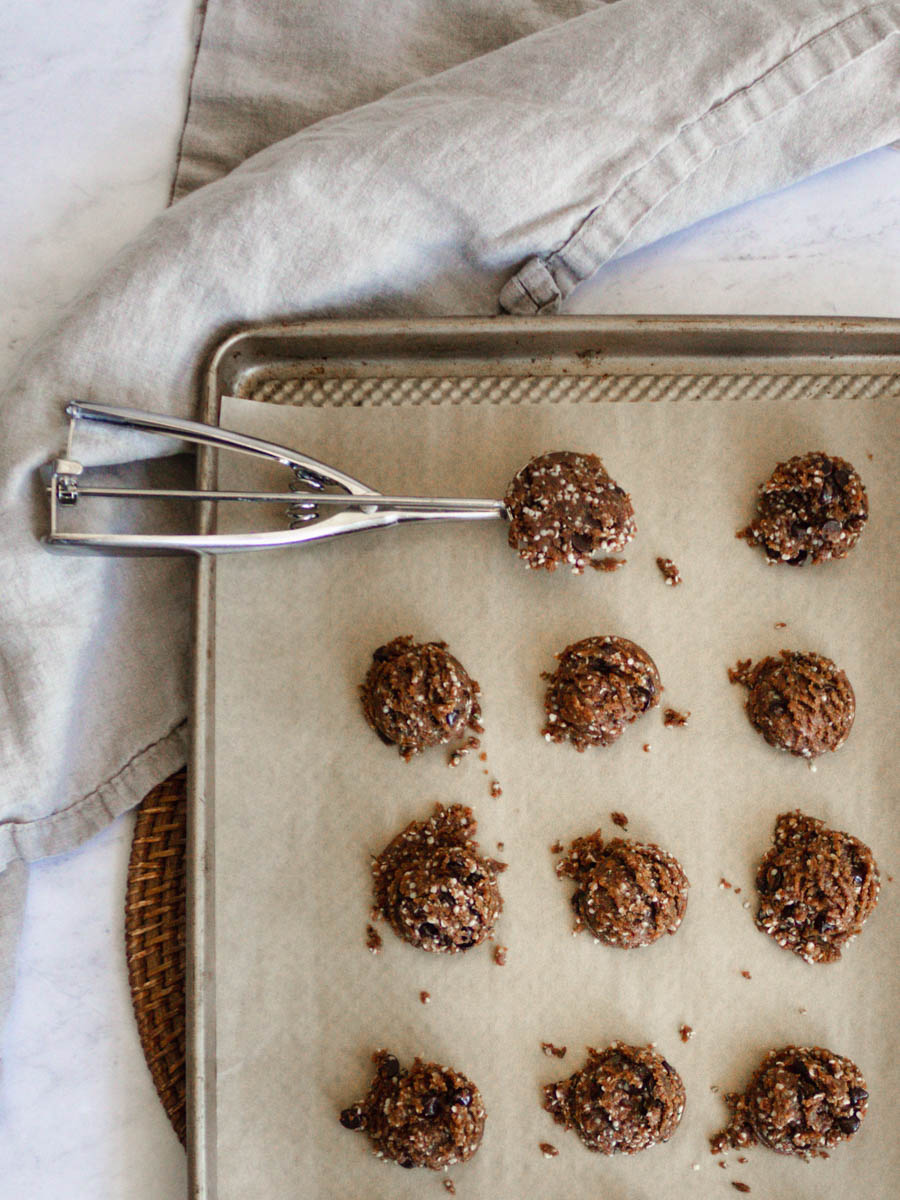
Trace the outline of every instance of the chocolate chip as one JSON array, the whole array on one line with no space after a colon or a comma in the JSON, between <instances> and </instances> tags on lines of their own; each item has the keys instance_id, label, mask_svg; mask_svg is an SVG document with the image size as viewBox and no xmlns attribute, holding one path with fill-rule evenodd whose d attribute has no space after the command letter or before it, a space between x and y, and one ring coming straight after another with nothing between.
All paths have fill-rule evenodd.
<instances>
[{"instance_id":1,"label":"chocolate chip","mask_svg":"<svg viewBox=\"0 0 900 1200\"><path fill-rule=\"evenodd\" d=\"M435 939L440 933L438 926L431 922L423 922L418 928L419 937L423 939Z\"/></svg>"},{"instance_id":2,"label":"chocolate chip","mask_svg":"<svg viewBox=\"0 0 900 1200\"><path fill-rule=\"evenodd\" d=\"M830 503L833 498L833 492L831 487L828 483L824 483L821 492L821 501L826 504Z\"/></svg>"},{"instance_id":3,"label":"chocolate chip","mask_svg":"<svg viewBox=\"0 0 900 1200\"><path fill-rule=\"evenodd\" d=\"M463 1090L458 1090L453 1097L453 1103L458 1104L466 1108L470 1106L472 1101L472 1097L470 1092Z\"/></svg>"},{"instance_id":4,"label":"chocolate chip","mask_svg":"<svg viewBox=\"0 0 900 1200\"><path fill-rule=\"evenodd\" d=\"M826 520L822 526L822 532L825 534L831 535L840 533L842 529L841 523L835 520Z\"/></svg>"},{"instance_id":5,"label":"chocolate chip","mask_svg":"<svg viewBox=\"0 0 900 1200\"><path fill-rule=\"evenodd\" d=\"M837 1123L841 1131L847 1135L851 1135L859 1129L861 1123L859 1116L853 1115L844 1118L840 1118Z\"/></svg>"},{"instance_id":6,"label":"chocolate chip","mask_svg":"<svg viewBox=\"0 0 900 1200\"><path fill-rule=\"evenodd\" d=\"M349 1130L358 1130L362 1128L364 1124L364 1117L362 1111L358 1108L352 1107L342 1111L340 1115L340 1122L343 1127Z\"/></svg>"},{"instance_id":7,"label":"chocolate chip","mask_svg":"<svg viewBox=\"0 0 900 1200\"><path fill-rule=\"evenodd\" d=\"M780 558L780 551L776 548L767 544L764 548L767 557L772 560L776 560Z\"/></svg>"},{"instance_id":8,"label":"chocolate chip","mask_svg":"<svg viewBox=\"0 0 900 1200\"><path fill-rule=\"evenodd\" d=\"M447 865L448 871L457 879L461 878L466 869L464 863L457 860L451 860Z\"/></svg>"},{"instance_id":9,"label":"chocolate chip","mask_svg":"<svg viewBox=\"0 0 900 1200\"><path fill-rule=\"evenodd\" d=\"M814 921L814 927L819 933L823 933L829 925L829 920L826 912L820 912L816 917Z\"/></svg>"},{"instance_id":10,"label":"chocolate chip","mask_svg":"<svg viewBox=\"0 0 900 1200\"><path fill-rule=\"evenodd\" d=\"M405 1169L412 1169L415 1164L410 1160L406 1159L398 1160L398 1165Z\"/></svg>"},{"instance_id":11,"label":"chocolate chip","mask_svg":"<svg viewBox=\"0 0 900 1200\"><path fill-rule=\"evenodd\" d=\"M424 1099L422 1113L423 1117L429 1120L433 1119L443 1111L444 1105L444 1097L437 1093L429 1093Z\"/></svg>"},{"instance_id":12,"label":"chocolate chip","mask_svg":"<svg viewBox=\"0 0 900 1200\"><path fill-rule=\"evenodd\" d=\"M392 1055L387 1055L381 1062L379 1069L380 1073L388 1078L393 1078L399 1075L400 1068L399 1063L396 1057Z\"/></svg>"},{"instance_id":13,"label":"chocolate chip","mask_svg":"<svg viewBox=\"0 0 900 1200\"><path fill-rule=\"evenodd\" d=\"M857 1087L850 1088L849 1095L850 1099L853 1105L857 1107L864 1101L868 1099L868 1093L865 1089Z\"/></svg>"},{"instance_id":14,"label":"chocolate chip","mask_svg":"<svg viewBox=\"0 0 900 1200\"><path fill-rule=\"evenodd\" d=\"M806 536L807 527L805 524L798 522L793 522L790 527L791 537L798 538Z\"/></svg>"},{"instance_id":15,"label":"chocolate chip","mask_svg":"<svg viewBox=\"0 0 900 1200\"><path fill-rule=\"evenodd\" d=\"M572 544L574 549L580 553L589 553L592 549L592 543L591 539L588 535L577 532L572 535Z\"/></svg>"},{"instance_id":16,"label":"chocolate chip","mask_svg":"<svg viewBox=\"0 0 900 1200\"><path fill-rule=\"evenodd\" d=\"M801 550L793 557L787 560L788 565L802 565L806 560L808 556L808 552L805 550Z\"/></svg>"},{"instance_id":17,"label":"chocolate chip","mask_svg":"<svg viewBox=\"0 0 900 1200\"><path fill-rule=\"evenodd\" d=\"M473 871L466 879L465 882L467 886L473 887L482 881L483 875Z\"/></svg>"},{"instance_id":18,"label":"chocolate chip","mask_svg":"<svg viewBox=\"0 0 900 1200\"><path fill-rule=\"evenodd\" d=\"M850 473L845 467L841 467L833 472L833 478L835 482L840 488L844 488L850 480Z\"/></svg>"},{"instance_id":19,"label":"chocolate chip","mask_svg":"<svg viewBox=\"0 0 900 1200\"><path fill-rule=\"evenodd\" d=\"M776 867L772 867L767 871L765 882L768 890L773 891L777 890L781 885L783 881L783 874L780 868Z\"/></svg>"}]
</instances>

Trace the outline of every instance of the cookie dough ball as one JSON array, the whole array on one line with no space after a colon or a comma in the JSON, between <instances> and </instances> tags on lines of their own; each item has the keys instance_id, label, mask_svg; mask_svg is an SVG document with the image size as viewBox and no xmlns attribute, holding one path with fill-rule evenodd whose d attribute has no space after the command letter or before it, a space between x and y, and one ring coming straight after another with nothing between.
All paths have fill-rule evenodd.
<instances>
[{"instance_id":1,"label":"cookie dough ball","mask_svg":"<svg viewBox=\"0 0 900 1200\"><path fill-rule=\"evenodd\" d=\"M846 674L829 659L819 654L782 650L780 658L768 657L753 666L748 659L729 672L729 679L750 689L745 708L751 723L770 745L801 757L811 759L839 748L848 737L855 715L855 695Z\"/></svg>"},{"instance_id":2,"label":"cookie dough ball","mask_svg":"<svg viewBox=\"0 0 900 1200\"><path fill-rule=\"evenodd\" d=\"M769 563L781 562L795 565L844 558L857 542L868 518L868 499L862 480L851 464L842 459L819 452L811 452L778 464L770 478L760 486L756 516L749 526L737 535L763 547Z\"/></svg>"},{"instance_id":3,"label":"cookie dough ball","mask_svg":"<svg viewBox=\"0 0 900 1200\"><path fill-rule=\"evenodd\" d=\"M761 861L755 881L761 899L755 920L758 928L809 963L837 961L841 956L841 948L861 931L863 923L876 907L881 880L871 850L856 838L828 828L823 822L798 811L780 814L775 825L774 844Z\"/></svg>"},{"instance_id":4,"label":"cookie dough ball","mask_svg":"<svg viewBox=\"0 0 900 1200\"><path fill-rule=\"evenodd\" d=\"M576 889L572 897L576 932L586 927L602 944L626 949L650 945L666 934L674 934L680 925L686 911L689 882L679 862L656 845L615 838L604 844L599 830L593 834L575 840L566 856L557 865L557 875L575 880Z\"/></svg>"},{"instance_id":5,"label":"cookie dough ball","mask_svg":"<svg viewBox=\"0 0 900 1200\"><path fill-rule=\"evenodd\" d=\"M581 752L590 746L606 746L618 739L626 726L646 711L658 705L662 687L656 665L644 649L625 638L606 636L588 638L569 646L557 656L559 664L554 673L541 676L550 681L545 698L546 724L542 732L547 740L559 743L568 740Z\"/></svg>"},{"instance_id":6,"label":"cookie dough ball","mask_svg":"<svg viewBox=\"0 0 900 1200\"><path fill-rule=\"evenodd\" d=\"M400 755L407 761L428 747L446 743L455 737L462 737L468 729L482 733L479 686L442 642L417 643L409 636L401 636L377 649L361 690L362 706L367 721L385 744L398 746Z\"/></svg>"},{"instance_id":7,"label":"cookie dough ball","mask_svg":"<svg viewBox=\"0 0 900 1200\"><path fill-rule=\"evenodd\" d=\"M620 551L635 537L636 528L630 496L608 475L600 459L594 455L571 452L555 452L534 457L511 481L504 500L510 518L508 540L529 568L543 568L552 571L559 565L568 565L574 573L581 574L594 557Z\"/></svg>"},{"instance_id":8,"label":"cookie dough ball","mask_svg":"<svg viewBox=\"0 0 900 1200\"><path fill-rule=\"evenodd\" d=\"M392 840L372 865L375 902L374 916L385 917L398 937L423 950L440 953L460 953L491 937L503 906L496 877L507 865L479 855L474 835L478 827L471 809L458 804L445 808L439 804L428 821L413 822Z\"/></svg>"},{"instance_id":9,"label":"cookie dough ball","mask_svg":"<svg viewBox=\"0 0 900 1200\"><path fill-rule=\"evenodd\" d=\"M348 1129L366 1132L377 1156L396 1162L403 1168L423 1167L439 1170L471 1159L481 1143L486 1116L481 1094L473 1083L455 1070L416 1058L410 1069L401 1069L397 1058L381 1049L373 1057L376 1073L365 1099L343 1111L340 1117L341 1124Z\"/></svg>"},{"instance_id":10,"label":"cookie dough ball","mask_svg":"<svg viewBox=\"0 0 900 1200\"><path fill-rule=\"evenodd\" d=\"M633 1154L670 1139L679 1124L685 1106L685 1090L679 1075L668 1062L652 1049L616 1042L600 1051L590 1048L586 1065L567 1079L544 1087L544 1108L566 1129L574 1128L587 1149L609 1155L619 1153Z\"/></svg>"},{"instance_id":11,"label":"cookie dough ball","mask_svg":"<svg viewBox=\"0 0 900 1200\"><path fill-rule=\"evenodd\" d=\"M711 1140L712 1153L761 1144L779 1153L804 1157L822 1155L857 1132L866 1113L868 1094L863 1076L851 1060L819 1047L788 1047L769 1052L757 1069L745 1094L729 1094L724 1097L733 1114L729 1125Z\"/></svg>"}]
</instances>

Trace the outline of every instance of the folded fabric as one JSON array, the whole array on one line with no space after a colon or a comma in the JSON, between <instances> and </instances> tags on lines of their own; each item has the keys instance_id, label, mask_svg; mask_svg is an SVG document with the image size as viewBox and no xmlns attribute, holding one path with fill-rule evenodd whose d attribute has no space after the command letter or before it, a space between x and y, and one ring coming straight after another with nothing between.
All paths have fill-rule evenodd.
<instances>
[{"instance_id":1,"label":"folded fabric","mask_svg":"<svg viewBox=\"0 0 900 1200\"><path fill-rule=\"evenodd\" d=\"M297 44L283 36L288 3L210 0L195 78L198 86L181 157L180 190L212 180L171 207L122 253L25 359L2 399L0 571L5 582L0 649L3 706L0 758L0 868L70 849L124 810L184 760L190 569L179 561L51 556L36 541L45 521L35 470L65 444L64 403L74 397L194 415L200 367L212 346L237 324L308 315L429 315L496 312L548 312L603 262L700 218L900 137L900 3L847 0L621 0L613 5L504 3L489 20L488 5L419 2L398 73L387 70L390 54L369 22L374 70L363 86L352 78L356 52L344 54L337 87L324 47L365 5L301 7L313 29L328 20L302 72L316 72L298 109L288 103ZM23 894L19 867L0 876L0 956L9 951ZM159 452L145 440L98 430L91 462ZM460 35L459 22L478 11L494 51L441 70L482 44ZM230 170L232 163L297 122L315 121ZM213 85L219 61L231 63L218 95ZM242 96L245 119L234 121L234 95Z\"/></svg>"}]
</instances>

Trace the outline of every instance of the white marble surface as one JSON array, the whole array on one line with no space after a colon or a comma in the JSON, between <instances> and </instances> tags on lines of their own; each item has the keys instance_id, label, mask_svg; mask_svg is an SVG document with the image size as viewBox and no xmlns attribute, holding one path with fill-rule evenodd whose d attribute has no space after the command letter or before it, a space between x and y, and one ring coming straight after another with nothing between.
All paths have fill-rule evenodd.
<instances>
[{"instance_id":1,"label":"white marble surface","mask_svg":"<svg viewBox=\"0 0 900 1200\"><path fill-rule=\"evenodd\" d=\"M190 65L193 0L41 0L13 0L0 13L0 138L6 170L0 197L0 369L8 368L28 341L41 331L110 255L166 204ZM183 1200L186 1193L184 1157L156 1098L137 1040L124 967L122 909L132 822L126 817L79 852L33 868L13 1009L2 1039L0 1090L0 1200ZM618 263L578 290L570 312L687 312L900 315L900 151L886 148L771 197L717 217Z\"/></svg>"}]
</instances>

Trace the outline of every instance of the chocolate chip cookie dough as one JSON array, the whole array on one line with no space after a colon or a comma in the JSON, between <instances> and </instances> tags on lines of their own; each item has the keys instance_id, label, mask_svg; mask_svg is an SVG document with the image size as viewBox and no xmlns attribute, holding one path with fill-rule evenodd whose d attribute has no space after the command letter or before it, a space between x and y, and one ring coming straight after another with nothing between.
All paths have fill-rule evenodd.
<instances>
[{"instance_id":1,"label":"chocolate chip cookie dough","mask_svg":"<svg viewBox=\"0 0 900 1200\"><path fill-rule=\"evenodd\" d=\"M479 686L442 642L417 643L409 636L401 636L375 650L372 664L360 689L363 709L367 721L385 744L398 746L400 755L407 761L424 749L463 737L469 729L482 733Z\"/></svg>"},{"instance_id":2,"label":"chocolate chip cookie dough","mask_svg":"<svg viewBox=\"0 0 900 1200\"><path fill-rule=\"evenodd\" d=\"M746 659L729 671L729 680L749 689L746 707L748 718L769 744L797 756L811 759L839 748L848 737L855 715L855 695L846 674L829 659L814 653L782 650L780 658L768 657L753 665Z\"/></svg>"},{"instance_id":3,"label":"chocolate chip cookie dough","mask_svg":"<svg viewBox=\"0 0 900 1200\"><path fill-rule=\"evenodd\" d=\"M589 1047L586 1065L567 1079L544 1087L544 1107L566 1130L574 1128L587 1149L609 1155L620 1153L633 1154L670 1139L679 1124L685 1106L685 1090L679 1075L668 1062L652 1049L616 1042L599 1051Z\"/></svg>"},{"instance_id":4,"label":"chocolate chip cookie dough","mask_svg":"<svg viewBox=\"0 0 900 1200\"><path fill-rule=\"evenodd\" d=\"M554 452L537 456L518 472L509 485L504 501L510 518L508 540L529 568L544 568L553 572L558 565L568 565L574 573L582 574L586 565L598 564L601 556L622 550L635 536L636 526L630 497L607 473L600 459L594 455L574 452Z\"/></svg>"},{"instance_id":5,"label":"chocolate chip cookie dough","mask_svg":"<svg viewBox=\"0 0 900 1200\"><path fill-rule=\"evenodd\" d=\"M507 864L479 856L475 835L478 826L470 808L455 804L447 808L437 803L433 816L425 821L414 821L392 840L372 864L375 905L372 915L384 917L398 936L414 946L430 952L455 954L472 948L492 936L503 905L496 878Z\"/></svg>"},{"instance_id":6,"label":"chocolate chip cookie dough","mask_svg":"<svg viewBox=\"0 0 900 1200\"><path fill-rule=\"evenodd\" d=\"M865 1081L855 1063L825 1048L788 1046L768 1053L755 1072L745 1094L733 1093L724 1097L733 1114L727 1127L711 1139L711 1153L761 1144L779 1153L803 1157L826 1156L828 1151L857 1132L866 1113L868 1094Z\"/></svg>"},{"instance_id":7,"label":"chocolate chip cookie dough","mask_svg":"<svg viewBox=\"0 0 900 1200\"><path fill-rule=\"evenodd\" d=\"M779 562L794 565L844 558L857 542L868 518L868 499L862 480L850 463L820 451L794 457L777 465L772 475L759 489L756 516L748 527L736 535L762 547L770 564Z\"/></svg>"},{"instance_id":8,"label":"chocolate chip cookie dough","mask_svg":"<svg viewBox=\"0 0 900 1200\"><path fill-rule=\"evenodd\" d=\"M840 959L842 947L858 934L877 903L880 885L879 874L870 848L848 834L827 828L824 822L797 811L781 814L776 821L773 847L766 853L757 871L756 884L760 898L756 919L757 927L809 963L832 962Z\"/></svg>"},{"instance_id":9,"label":"chocolate chip cookie dough","mask_svg":"<svg viewBox=\"0 0 900 1200\"><path fill-rule=\"evenodd\" d=\"M365 1099L341 1112L340 1121L345 1128L367 1133L376 1156L396 1162L403 1168L422 1167L439 1170L470 1159L481 1143L486 1117L484 1105L478 1088L464 1076L452 1069L416 1058L410 1068L402 1069L396 1057L381 1049L373 1057L376 1073Z\"/></svg>"},{"instance_id":10,"label":"chocolate chip cookie dough","mask_svg":"<svg viewBox=\"0 0 900 1200\"><path fill-rule=\"evenodd\" d=\"M607 945L626 949L650 945L666 934L674 934L680 925L686 911L689 882L679 862L656 845L615 838L604 844L599 830L588 836L576 839L556 868L559 878L572 878L577 885L571 901L575 916L575 932L587 928L597 940Z\"/></svg>"},{"instance_id":11,"label":"chocolate chip cookie dough","mask_svg":"<svg viewBox=\"0 0 900 1200\"><path fill-rule=\"evenodd\" d=\"M658 705L662 687L656 665L644 649L627 639L611 636L589 637L570 646L556 656L559 664L554 673L541 675L550 682L545 697L546 725L542 731L546 740L558 743L568 740L581 752L590 746L607 746L619 738L625 727L645 712Z\"/></svg>"}]
</instances>

